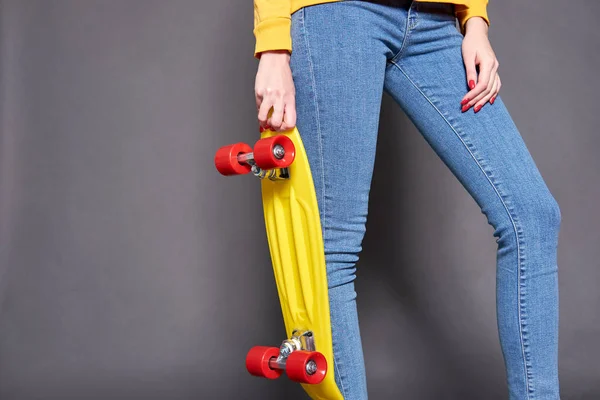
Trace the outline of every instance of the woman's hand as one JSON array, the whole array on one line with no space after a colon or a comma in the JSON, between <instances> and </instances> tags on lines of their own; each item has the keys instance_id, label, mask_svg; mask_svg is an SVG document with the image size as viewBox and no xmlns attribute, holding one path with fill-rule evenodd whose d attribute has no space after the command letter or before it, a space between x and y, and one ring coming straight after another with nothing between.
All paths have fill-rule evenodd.
<instances>
[{"instance_id":1,"label":"woman's hand","mask_svg":"<svg viewBox=\"0 0 600 400\"><path fill-rule=\"evenodd\" d=\"M466 31L462 46L462 50L463 58L466 69L468 86L470 90L461 101L462 109L463 112L467 111L470 107L474 107L474 112L478 112L488 101L493 104L501 86L501 82L497 71L499 65L494 52L488 39L488 25L481 17L473 17L468 19L465 27ZM476 71L479 66L479 73Z\"/></svg>"},{"instance_id":2,"label":"woman's hand","mask_svg":"<svg viewBox=\"0 0 600 400\"><path fill-rule=\"evenodd\" d=\"M269 51L261 53L260 60L255 83L255 95L258 112L258 120L262 129L270 128L277 131L281 131L293 128L296 123L295 94L295 89L289 64L290 60L290 54L286 51Z\"/></svg>"}]
</instances>

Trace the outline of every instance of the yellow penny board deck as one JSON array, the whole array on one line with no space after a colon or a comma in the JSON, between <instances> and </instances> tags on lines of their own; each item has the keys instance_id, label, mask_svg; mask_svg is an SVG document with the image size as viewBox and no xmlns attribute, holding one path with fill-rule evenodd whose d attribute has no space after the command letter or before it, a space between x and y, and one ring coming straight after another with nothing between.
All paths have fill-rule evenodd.
<instances>
[{"instance_id":1,"label":"yellow penny board deck","mask_svg":"<svg viewBox=\"0 0 600 400\"><path fill-rule=\"evenodd\" d=\"M308 159L298 131L294 129L286 132L263 131L262 138L283 134L289 137L295 145L295 160L288 169L290 178L283 180L262 179L262 195L266 229L275 278L287 335L291 338L293 330L310 330L314 333L315 350L325 355L328 366L327 374L322 382L316 385L301 384L312 399L323 400L342 400L343 398L335 382L328 290L322 233L317 200Z\"/></svg>"}]
</instances>

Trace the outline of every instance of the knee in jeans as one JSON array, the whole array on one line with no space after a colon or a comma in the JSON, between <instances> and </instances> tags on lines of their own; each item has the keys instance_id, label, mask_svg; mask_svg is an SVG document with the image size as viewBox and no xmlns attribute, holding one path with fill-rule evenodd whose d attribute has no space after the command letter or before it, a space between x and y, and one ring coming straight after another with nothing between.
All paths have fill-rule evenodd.
<instances>
[{"instance_id":1,"label":"knee in jeans","mask_svg":"<svg viewBox=\"0 0 600 400\"><path fill-rule=\"evenodd\" d=\"M335 287L351 284L356 280L356 268L355 264L358 259L358 255L352 254L345 254L335 253L326 255L327 273L329 288L331 289Z\"/></svg>"},{"instance_id":2,"label":"knee in jeans","mask_svg":"<svg viewBox=\"0 0 600 400\"><path fill-rule=\"evenodd\" d=\"M362 242L365 231L365 226L364 221L352 224L346 221L343 223L336 223L335 228L329 226L324 237L324 247L328 279L330 287L334 287L352 283L356 278L356 264L359 259L359 255L362 250Z\"/></svg>"},{"instance_id":3,"label":"knee in jeans","mask_svg":"<svg viewBox=\"0 0 600 400\"><path fill-rule=\"evenodd\" d=\"M562 218L560 208L556 200L548 191L542 195L535 195L528 197L512 198L509 206L510 212L497 214L499 218L492 220L488 219L490 223L496 229L494 236L498 237L498 241L504 246L509 246L515 249L518 247L518 241L516 233L522 231L526 237L535 238L540 242L555 242L557 238L561 223Z\"/></svg>"},{"instance_id":4,"label":"knee in jeans","mask_svg":"<svg viewBox=\"0 0 600 400\"><path fill-rule=\"evenodd\" d=\"M547 232L558 232L560 228L562 217L560 208L555 198L548 192L546 194L533 199L534 207L529 218L533 224L539 228L544 230Z\"/></svg>"}]
</instances>

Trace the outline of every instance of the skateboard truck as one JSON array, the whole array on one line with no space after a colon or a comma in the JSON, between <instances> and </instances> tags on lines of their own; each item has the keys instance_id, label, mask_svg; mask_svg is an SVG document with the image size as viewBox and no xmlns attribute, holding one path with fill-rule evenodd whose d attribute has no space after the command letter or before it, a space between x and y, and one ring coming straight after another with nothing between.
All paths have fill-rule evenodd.
<instances>
[{"instance_id":1,"label":"skateboard truck","mask_svg":"<svg viewBox=\"0 0 600 400\"><path fill-rule=\"evenodd\" d=\"M264 377L270 379L276 379L285 371L290 379L297 382L311 384L319 384L324 378L327 371L327 363L325 357L319 352L315 351L315 346L314 337L312 331L304 330L294 330L290 339L284 340L279 348L275 347L256 346L249 351L246 358L246 366L249 373L255 376Z\"/></svg>"},{"instance_id":2,"label":"skateboard truck","mask_svg":"<svg viewBox=\"0 0 600 400\"><path fill-rule=\"evenodd\" d=\"M279 135L258 140L253 149L248 145L244 143L237 143L221 147L216 153L214 161L217 169L220 173L227 176L245 174L251 172L256 176L261 179L267 178L271 180L289 179L289 168L295 157L295 148L291 139L284 135Z\"/></svg>"},{"instance_id":3,"label":"skateboard truck","mask_svg":"<svg viewBox=\"0 0 600 400\"><path fill-rule=\"evenodd\" d=\"M315 351L314 339L312 331L303 331L295 330L292 334L292 338L284 340L280 346L279 355L277 359L270 362L271 367L277 367L281 369L285 369L285 361L292 352L300 350ZM307 372L312 375L316 370L316 363L312 361L307 364Z\"/></svg>"},{"instance_id":4,"label":"skateboard truck","mask_svg":"<svg viewBox=\"0 0 600 400\"><path fill-rule=\"evenodd\" d=\"M251 168L252 173L257 177L261 179L267 178L271 180L289 179L290 175L289 174L289 169L287 168L276 169L268 170L262 169L255 164L253 164Z\"/></svg>"}]
</instances>

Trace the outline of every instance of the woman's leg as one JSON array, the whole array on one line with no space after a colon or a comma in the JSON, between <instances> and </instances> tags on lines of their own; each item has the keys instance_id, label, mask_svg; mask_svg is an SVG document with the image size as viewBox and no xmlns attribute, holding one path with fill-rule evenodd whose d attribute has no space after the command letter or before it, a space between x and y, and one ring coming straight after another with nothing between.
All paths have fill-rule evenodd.
<instances>
[{"instance_id":1,"label":"woman's leg","mask_svg":"<svg viewBox=\"0 0 600 400\"><path fill-rule=\"evenodd\" d=\"M431 146L474 198L495 230L494 235L498 238L497 269L497 317L501 345L505 361L510 399L537 399L550 400L559 399L558 366L558 291L556 250L561 216L558 205L548 189L500 97L493 105L487 104L476 114L471 110L462 114L460 102L467 90L465 71L461 54L462 35L456 30L451 5L413 3L410 10L411 23L404 50L388 63L384 86L406 112Z\"/></svg>"},{"instance_id":2,"label":"woman's leg","mask_svg":"<svg viewBox=\"0 0 600 400\"><path fill-rule=\"evenodd\" d=\"M354 1L308 6L292 15L292 32L293 48L291 64L296 89L297 125L307 151L316 189L322 224L329 290L334 357L333 367L337 385L346 400L362 400L367 398L365 370L358 321L354 286L355 268L365 229L367 206L375 153L379 116L387 57L391 55L381 38L387 36L379 22L384 6ZM401 29L395 28L395 33L401 38ZM392 10L400 16L405 10Z\"/></svg>"}]
</instances>

